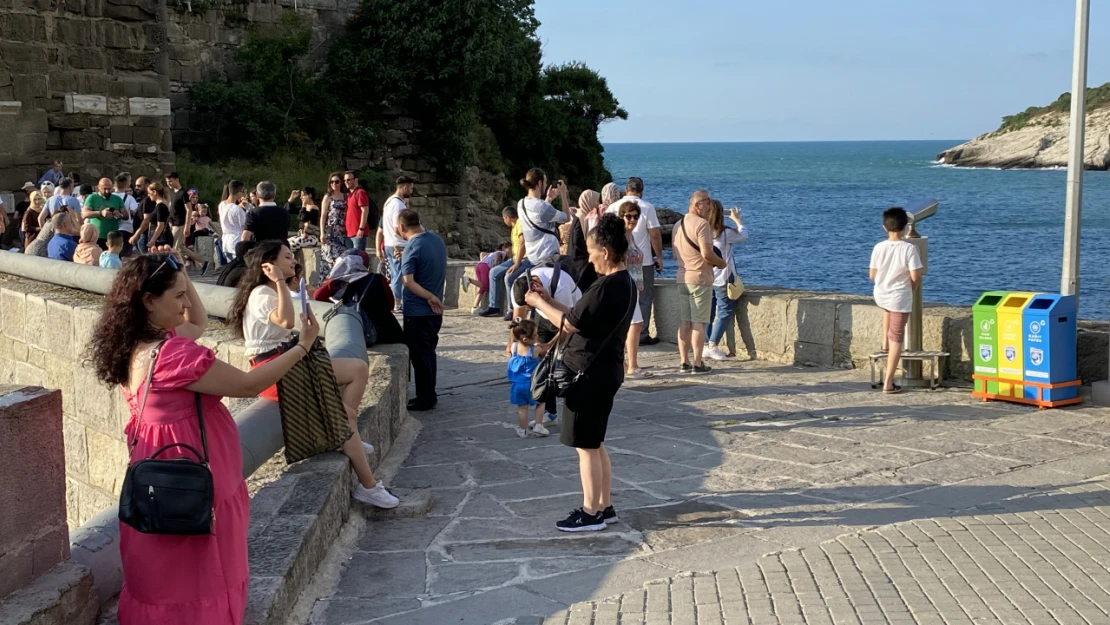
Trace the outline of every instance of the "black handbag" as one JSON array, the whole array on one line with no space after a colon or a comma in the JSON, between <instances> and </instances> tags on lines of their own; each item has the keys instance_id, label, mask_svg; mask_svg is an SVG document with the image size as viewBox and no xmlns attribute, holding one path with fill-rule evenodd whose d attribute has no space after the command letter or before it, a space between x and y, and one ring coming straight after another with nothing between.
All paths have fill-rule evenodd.
<instances>
[{"instance_id":1,"label":"black handbag","mask_svg":"<svg viewBox=\"0 0 1110 625\"><path fill-rule=\"evenodd\" d=\"M214 491L213 478L208 465L208 455L201 394L194 393L203 455L190 445L179 443L164 445L147 458L129 465L121 491L118 516L120 521L145 534L178 535L211 535L214 515ZM133 451L137 444L138 432L151 384L159 347L151 350L150 365L137 419L134 436L130 442L129 451ZM197 461L187 458L159 459L162 454L171 448L182 448L192 453Z\"/></svg>"},{"instance_id":2,"label":"black handbag","mask_svg":"<svg viewBox=\"0 0 1110 625\"><path fill-rule=\"evenodd\" d=\"M626 315L613 331L605 339L595 353L590 355L581 371L574 371L563 360L565 349L570 339L569 335L563 336L533 370L531 385L532 398L536 401L543 401L548 397L548 393L554 393L554 397L565 397L570 391L586 374L598 354L602 352L617 333L616 330L623 325L624 319L632 319L638 298L633 297ZM566 318L564 314L559 329L559 335L562 336ZM636 288L633 282L632 287L634 294Z\"/></svg>"}]
</instances>

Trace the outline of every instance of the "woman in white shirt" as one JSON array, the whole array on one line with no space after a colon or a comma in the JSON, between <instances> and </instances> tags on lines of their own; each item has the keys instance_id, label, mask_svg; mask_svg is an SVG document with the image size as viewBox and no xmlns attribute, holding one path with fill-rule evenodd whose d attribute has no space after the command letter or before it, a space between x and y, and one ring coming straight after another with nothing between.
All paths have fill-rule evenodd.
<instances>
[{"instance_id":1,"label":"woman in white shirt","mask_svg":"<svg viewBox=\"0 0 1110 625\"><path fill-rule=\"evenodd\" d=\"M708 339L703 351L703 358L724 361L727 357L719 347L719 343L734 318L736 301L728 297L728 284L733 276L737 276L731 245L746 243L750 233L742 223L739 208L734 207L729 210L729 217L736 227L727 226L724 221L724 208L720 201L713 199L708 220L714 237L714 245L727 263L727 268L714 268L714 299L713 304L714 312L713 321L708 329Z\"/></svg>"},{"instance_id":2,"label":"woman in white shirt","mask_svg":"<svg viewBox=\"0 0 1110 625\"><path fill-rule=\"evenodd\" d=\"M244 229L247 211L250 207L245 198L245 186L243 182L238 180L231 180L225 186L222 200L218 207L220 229L223 234L220 241L224 255L229 260L235 258L235 248L240 239Z\"/></svg>"},{"instance_id":3,"label":"woman in white shirt","mask_svg":"<svg viewBox=\"0 0 1110 625\"><path fill-rule=\"evenodd\" d=\"M261 243L246 255L246 271L240 280L226 320L231 329L244 339L245 352L254 369L292 349L301 349L292 333L296 316L293 298L286 280L295 276L296 264L292 252L284 242L268 241ZM373 447L362 442L357 426L357 411L368 382L368 365L358 358L340 358L331 360L337 383L343 387L343 402L353 434L342 446L342 450L349 458L357 478L353 491L354 499L382 508L393 508L400 502L374 477L367 460L367 454L373 452ZM276 385L265 390L260 396L278 402Z\"/></svg>"}]
</instances>

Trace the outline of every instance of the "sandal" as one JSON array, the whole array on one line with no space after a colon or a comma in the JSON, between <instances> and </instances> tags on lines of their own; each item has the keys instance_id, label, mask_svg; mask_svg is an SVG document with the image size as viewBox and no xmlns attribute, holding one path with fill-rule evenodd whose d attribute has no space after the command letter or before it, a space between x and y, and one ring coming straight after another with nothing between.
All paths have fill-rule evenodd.
<instances>
[{"instance_id":1,"label":"sandal","mask_svg":"<svg viewBox=\"0 0 1110 625\"><path fill-rule=\"evenodd\" d=\"M640 368L627 375L635 379L649 379L655 377L652 373L642 368Z\"/></svg>"},{"instance_id":2,"label":"sandal","mask_svg":"<svg viewBox=\"0 0 1110 625\"><path fill-rule=\"evenodd\" d=\"M903 388L897 385L893 385L891 389L883 389L883 394L897 394L902 392Z\"/></svg>"}]
</instances>

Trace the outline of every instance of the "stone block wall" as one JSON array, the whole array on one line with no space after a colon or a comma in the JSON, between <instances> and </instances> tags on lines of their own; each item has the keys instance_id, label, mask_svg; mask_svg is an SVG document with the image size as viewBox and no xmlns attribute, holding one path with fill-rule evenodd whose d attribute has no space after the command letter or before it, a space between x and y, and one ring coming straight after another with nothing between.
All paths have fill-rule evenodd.
<instances>
[{"instance_id":1,"label":"stone block wall","mask_svg":"<svg viewBox=\"0 0 1110 625\"><path fill-rule=\"evenodd\" d=\"M0 190L17 190L25 180L37 180L56 158L65 162L65 172L80 172L84 180L129 170L134 175L154 175L173 166L166 70L164 0L0 0L0 137Z\"/></svg>"},{"instance_id":2,"label":"stone block wall","mask_svg":"<svg viewBox=\"0 0 1110 625\"><path fill-rule=\"evenodd\" d=\"M98 381L89 367L82 365L83 352L100 314L100 296L6 277L0 283L0 384L32 385L61 390L61 436L65 451L65 490L66 520L70 528L78 527L107 507L116 504L128 459L123 430L130 417L129 408L119 389L109 389ZM218 322L200 342L214 350L219 358L243 369L250 368L240 343L233 339Z\"/></svg>"},{"instance_id":3,"label":"stone block wall","mask_svg":"<svg viewBox=\"0 0 1110 625\"><path fill-rule=\"evenodd\" d=\"M882 343L882 310L869 298L854 295L810 292L768 287L750 287L739 302L735 325L727 342L734 353L744 357L781 363L844 368L869 368L868 356L878 350ZM922 324L924 349L945 351L951 354L941 372L943 378L969 381L972 374L972 317L970 308L926 304ZM1087 383L1107 379L1109 331L1106 322L1081 322L1077 341L1079 377ZM673 279L661 279L656 282L655 309L652 321L653 333L666 342L675 343L678 324L677 292Z\"/></svg>"},{"instance_id":4,"label":"stone block wall","mask_svg":"<svg viewBox=\"0 0 1110 625\"><path fill-rule=\"evenodd\" d=\"M264 31L278 28L285 12L295 12L307 21L312 30L311 53L309 61L314 69L323 69L331 43L340 35L347 20L359 4L358 0L266 0L250 2L221 0L203 12L189 12L187 0L167 0L167 53L166 76L168 80L168 93L174 112L172 127L174 144L179 148L206 145L207 138L194 112L189 110L187 92L190 85L201 81L210 75L234 76L234 54L252 28Z\"/></svg>"},{"instance_id":5,"label":"stone block wall","mask_svg":"<svg viewBox=\"0 0 1110 625\"><path fill-rule=\"evenodd\" d=\"M409 206L420 214L422 225L444 237L450 258L478 257L479 251L491 251L510 236L501 218L502 200L508 186L506 176L483 171L476 167L468 167L458 181L444 181L444 175L420 155L422 151L420 144L421 125L418 121L406 116L399 110L387 111L385 123L381 132L381 145L372 151L357 153L346 159L346 167L353 170L383 169L390 179L404 174L417 180ZM381 207L388 194L375 198Z\"/></svg>"},{"instance_id":6,"label":"stone block wall","mask_svg":"<svg viewBox=\"0 0 1110 625\"><path fill-rule=\"evenodd\" d=\"M0 497L5 503L7 510L0 518L0 598L26 585L69 557L68 530L66 524L64 460L61 429L62 413L60 392L18 385L0 385L0 487Z\"/></svg>"}]
</instances>

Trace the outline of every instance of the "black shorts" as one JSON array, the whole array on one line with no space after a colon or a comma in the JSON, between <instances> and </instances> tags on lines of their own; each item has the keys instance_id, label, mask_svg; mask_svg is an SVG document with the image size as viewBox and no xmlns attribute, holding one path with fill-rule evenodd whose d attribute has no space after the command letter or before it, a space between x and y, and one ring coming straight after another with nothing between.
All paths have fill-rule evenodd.
<instances>
[{"instance_id":1,"label":"black shorts","mask_svg":"<svg viewBox=\"0 0 1110 625\"><path fill-rule=\"evenodd\" d=\"M598 449L605 439L609 417L613 408L615 395L621 385L608 383L593 383L587 378L574 387L564 399L560 437L560 442L567 446L584 449Z\"/></svg>"}]
</instances>

